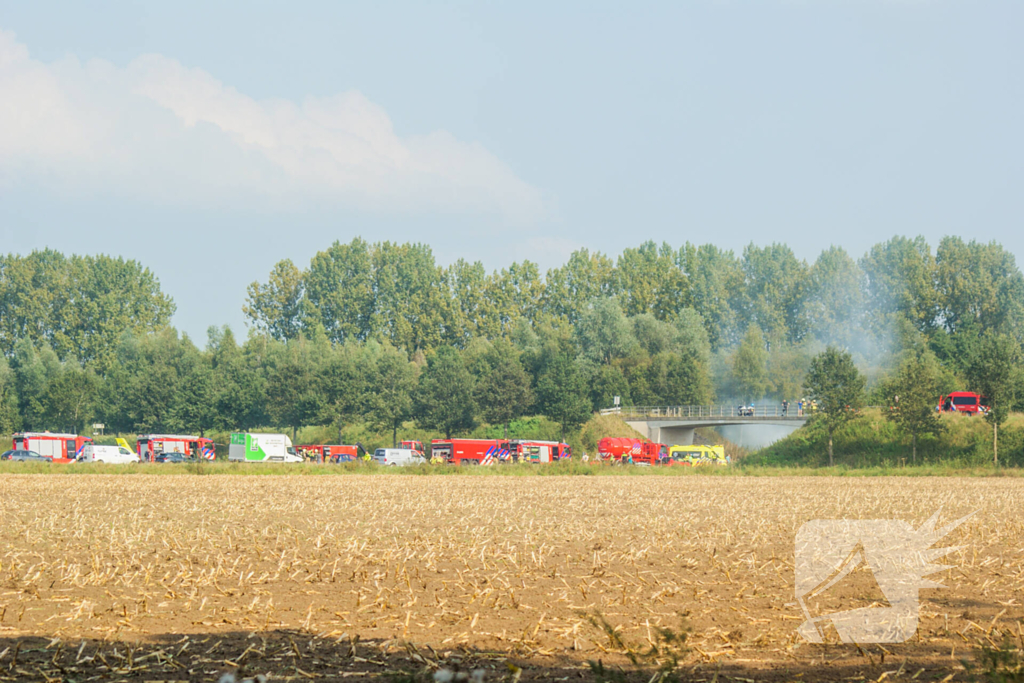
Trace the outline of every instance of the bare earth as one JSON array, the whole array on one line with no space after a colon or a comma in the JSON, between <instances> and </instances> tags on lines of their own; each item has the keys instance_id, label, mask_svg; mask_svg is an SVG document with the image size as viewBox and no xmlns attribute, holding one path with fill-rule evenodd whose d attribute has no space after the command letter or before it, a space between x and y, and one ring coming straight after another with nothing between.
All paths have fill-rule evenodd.
<instances>
[{"instance_id":1,"label":"bare earth","mask_svg":"<svg viewBox=\"0 0 1024 683\"><path fill-rule=\"evenodd\" d=\"M682 680L969 680L960 660L973 661L983 645L1024 647L1024 479L889 478L353 476L126 476L6 475L0 478L0 680L215 680L224 671L292 680L388 677L394 680L431 680L436 670L484 671L484 680L597 680L587 660L601 661L607 679L647 680L676 653ZM952 568L932 577L947 588L921 590L920 627L909 643L885 645L808 644L795 631L805 618L794 597L794 537L802 523L816 518L903 519L917 527L941 507L940 525L978 509L976 515L938 544L963 546L943 560ZM633 667L623 649L642 654L665 639L660 626L687 637ZM617 637L601 631L601 619L616 629Z\"/></svg>"}]
</instances>

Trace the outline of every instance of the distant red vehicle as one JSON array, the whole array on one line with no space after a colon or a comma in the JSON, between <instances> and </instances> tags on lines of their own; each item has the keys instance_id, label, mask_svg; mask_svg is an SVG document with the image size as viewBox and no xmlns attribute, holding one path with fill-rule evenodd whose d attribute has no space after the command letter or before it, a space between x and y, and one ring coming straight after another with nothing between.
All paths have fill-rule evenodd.
<instances>
[{"instance_id":1,"label":"distant red vehicle","mask_svg":"<svg viewBox=\"0 0 1024 683\"><path fill-rule=\"evenodd\" d=\"M598 452L602 460L608 460L619 462L624 460L638 464L654 465L667 456L668 450L664 444L646 441L642 439L607 437L598 441Z\"/></svg>"},{"instance_id":2,"label":"distant red vehicle","mask_svg":"<svg viewBox=\"0 0 1024 683\"><path fill-rule=\"evenodd\" d=\"M142 462L154 462L157 454L177 452L190 457L211 460L216 459L214 440L193 435L148 434L137 436L136 448Z\"/></svg>"},{"instance_id":3,"label":"distant red vehicle","mask_svg":"<svg viewBox=\"0 0 1024 683\"><path fill-rule=\"evenodd\" d=\"M571 447L565 443L553 441L543 441L515 440L508 443L508 449L512 458L518 462L548 463L572 458Z\"/></svg>"},{"instance_id":4,"label":"distant red vehicle","mask_svg":"<svg viewBox=\"0 0 1024 683\"><path fill-rule=\"evenodd\" d=\"M972 415L987 412L988 406L984 405L984 400L982 396L971 392L962 391L960 392L952 392L948 395L940 396L939 407L938 409L943 412L957 412Z\"/></svg>"},{"instance_id":5,"label":"distant red vehicle","mask_svg":"<svg viewBox=\"0 0 1024 683\"><path fill-rule=\"evenodd\" d=\"M431 442L431 458L443 458L448 463L457 465L468 464L474 465L483 464L490 464L491 461L508 459L509 445L507 441L492 439L454 439L448 440L436 439Z\"/></svg>"},{"instance_id":6,"label":"distant red vehicle","mask_svg":"<svg viewBox=\"0 0 1024 683\"><path fill-rule=\"evenodd\" d=\"M317 462L322 463L331 463L335 464L343 462L352 462L358 460L358 450L363 447L359 444L353 445L325 445L316 444L312 445L302 445L296 447L296 452L304 457L311 458Z\"/></svg>"},{"instance_id":7,"label":"distant red vehicle","mask_svg":"<svg viewBox=\"0 0 1024 683\"><path fill-rule=\"evenodd\" d=\"M91 438L73 434L42 432L22 432L13 435L13 450L30 450L46 457L51 457L53 463L73 463L86 444L93 443Z\"/></svg>"},{"instance_id":8,"label":"distant red vehicle","mask_svg":"<svg viewBox=\"0 0 1024 683\"><path fill-rule=\"evenodd\" d=\"M419 453L421 455L425 455L425 450L423 445L421 441L415 440L403 440L401 443L401 448L413 450L415 453Z\"/></svg>"}]
</instances>

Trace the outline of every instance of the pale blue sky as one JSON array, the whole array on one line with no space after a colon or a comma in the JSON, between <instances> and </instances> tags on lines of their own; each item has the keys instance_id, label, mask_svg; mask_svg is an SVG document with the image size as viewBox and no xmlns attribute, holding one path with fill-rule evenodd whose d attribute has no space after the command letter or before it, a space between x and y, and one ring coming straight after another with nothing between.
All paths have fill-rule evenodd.
<instances>
[{"instance_id":1,"label":"pale blue sky","mask_svg":"<svg viewBox=\"0 0 1024 683\"><path fill-rule=\"evenodd\" d=\"M174 323L202 342L206 325L228 323L241 333L244 287L286 256L304 266L316 250L353 238L427 241L442 264L463 256L496 268L525 257L551 268L579 246L615 253L645 240L711 242L739 251L748 242L784 241L808 261L834 242L858 257L872 244L896 234L925 235L934 245L944 233L1000 242L1024 256L1024 137L1023 2L905 0L618 3L581 2L431 3L377 2L0 2L0 250L22 252L46 246L69 252L107 252L137 258L153 269L179 306Z\"/></svg>"}]
</instances>

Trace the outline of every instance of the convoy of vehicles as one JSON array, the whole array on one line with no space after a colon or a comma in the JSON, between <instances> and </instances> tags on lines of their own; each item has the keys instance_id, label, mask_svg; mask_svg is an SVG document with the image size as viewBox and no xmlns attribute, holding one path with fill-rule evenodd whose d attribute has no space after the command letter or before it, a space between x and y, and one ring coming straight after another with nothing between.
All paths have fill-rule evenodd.
<instances>
[{"instance_id":1,"label":"convoy of vehicles","mask_svg":"<svg viewBox=\"0 0 1024 683\"><path fill-rule=\"evenodd\" d=\"M303 458L297 454L289 436L282 434L232 433L229 448L229 460L247 462L303 462Z\"/></svg>"},{"instance_id":2,"label":"convoy of vehicles","mask_svg":"<svg viewBox=\"0 0 1024 683\"><path fill-rule=\"evenodd\" d=\"M420 441L403 441L400 448L380 448L370 455L361 444L349 445L310 444L294 447L286 434L232 433L227 460L239 462L275 462L300 463L310 459L324 464L357 461L361 450L365 459L386 466L399 466L429 462L463 465L492 465L498 463L550 463L573 458L572 447L565 442L521 439L434 439L428 452ZM91 438L76 435L26 432L14 435L13 448L0 456L0 460L34 460L59 463L84 462L128 463L133 462L171 463L193 462L200 458L215 459L215 448L212 439L190 435L148 434L138 436L135 452L123 438L117 438L117 446L94 445ZM616 464L655 465L680 465L729 464L723 446L670 446L636 438L606 438L599 441L596 461ZM970 407L965 401L954 405Z\"/></svg>"}]
</instances>

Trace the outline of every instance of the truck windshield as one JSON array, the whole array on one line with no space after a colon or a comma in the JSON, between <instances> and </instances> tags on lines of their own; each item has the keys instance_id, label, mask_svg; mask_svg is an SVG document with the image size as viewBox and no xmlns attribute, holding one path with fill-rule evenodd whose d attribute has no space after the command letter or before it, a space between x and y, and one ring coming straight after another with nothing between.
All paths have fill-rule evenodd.
<instances>
[{"instance_id":1,"label":"truck windshield","mask_svg":"<svg viewBox=\"0 0 1024 683\"><path fill-rule=\"evenodd\" d=\"M953 404L956 405L970 406L977 405L977 398L973 397L953 397Z\"/></svg>"},{"instance_id":2,"label":"truck windshield","mask_svg":"<svg viewBox=\"0 0 1024 683\"><path fill-rule=\"evenodd\" d=\"M293 455L297 454L293 446L287 446L286 449L288 454Z\"/></svg>"}]
</instances>

